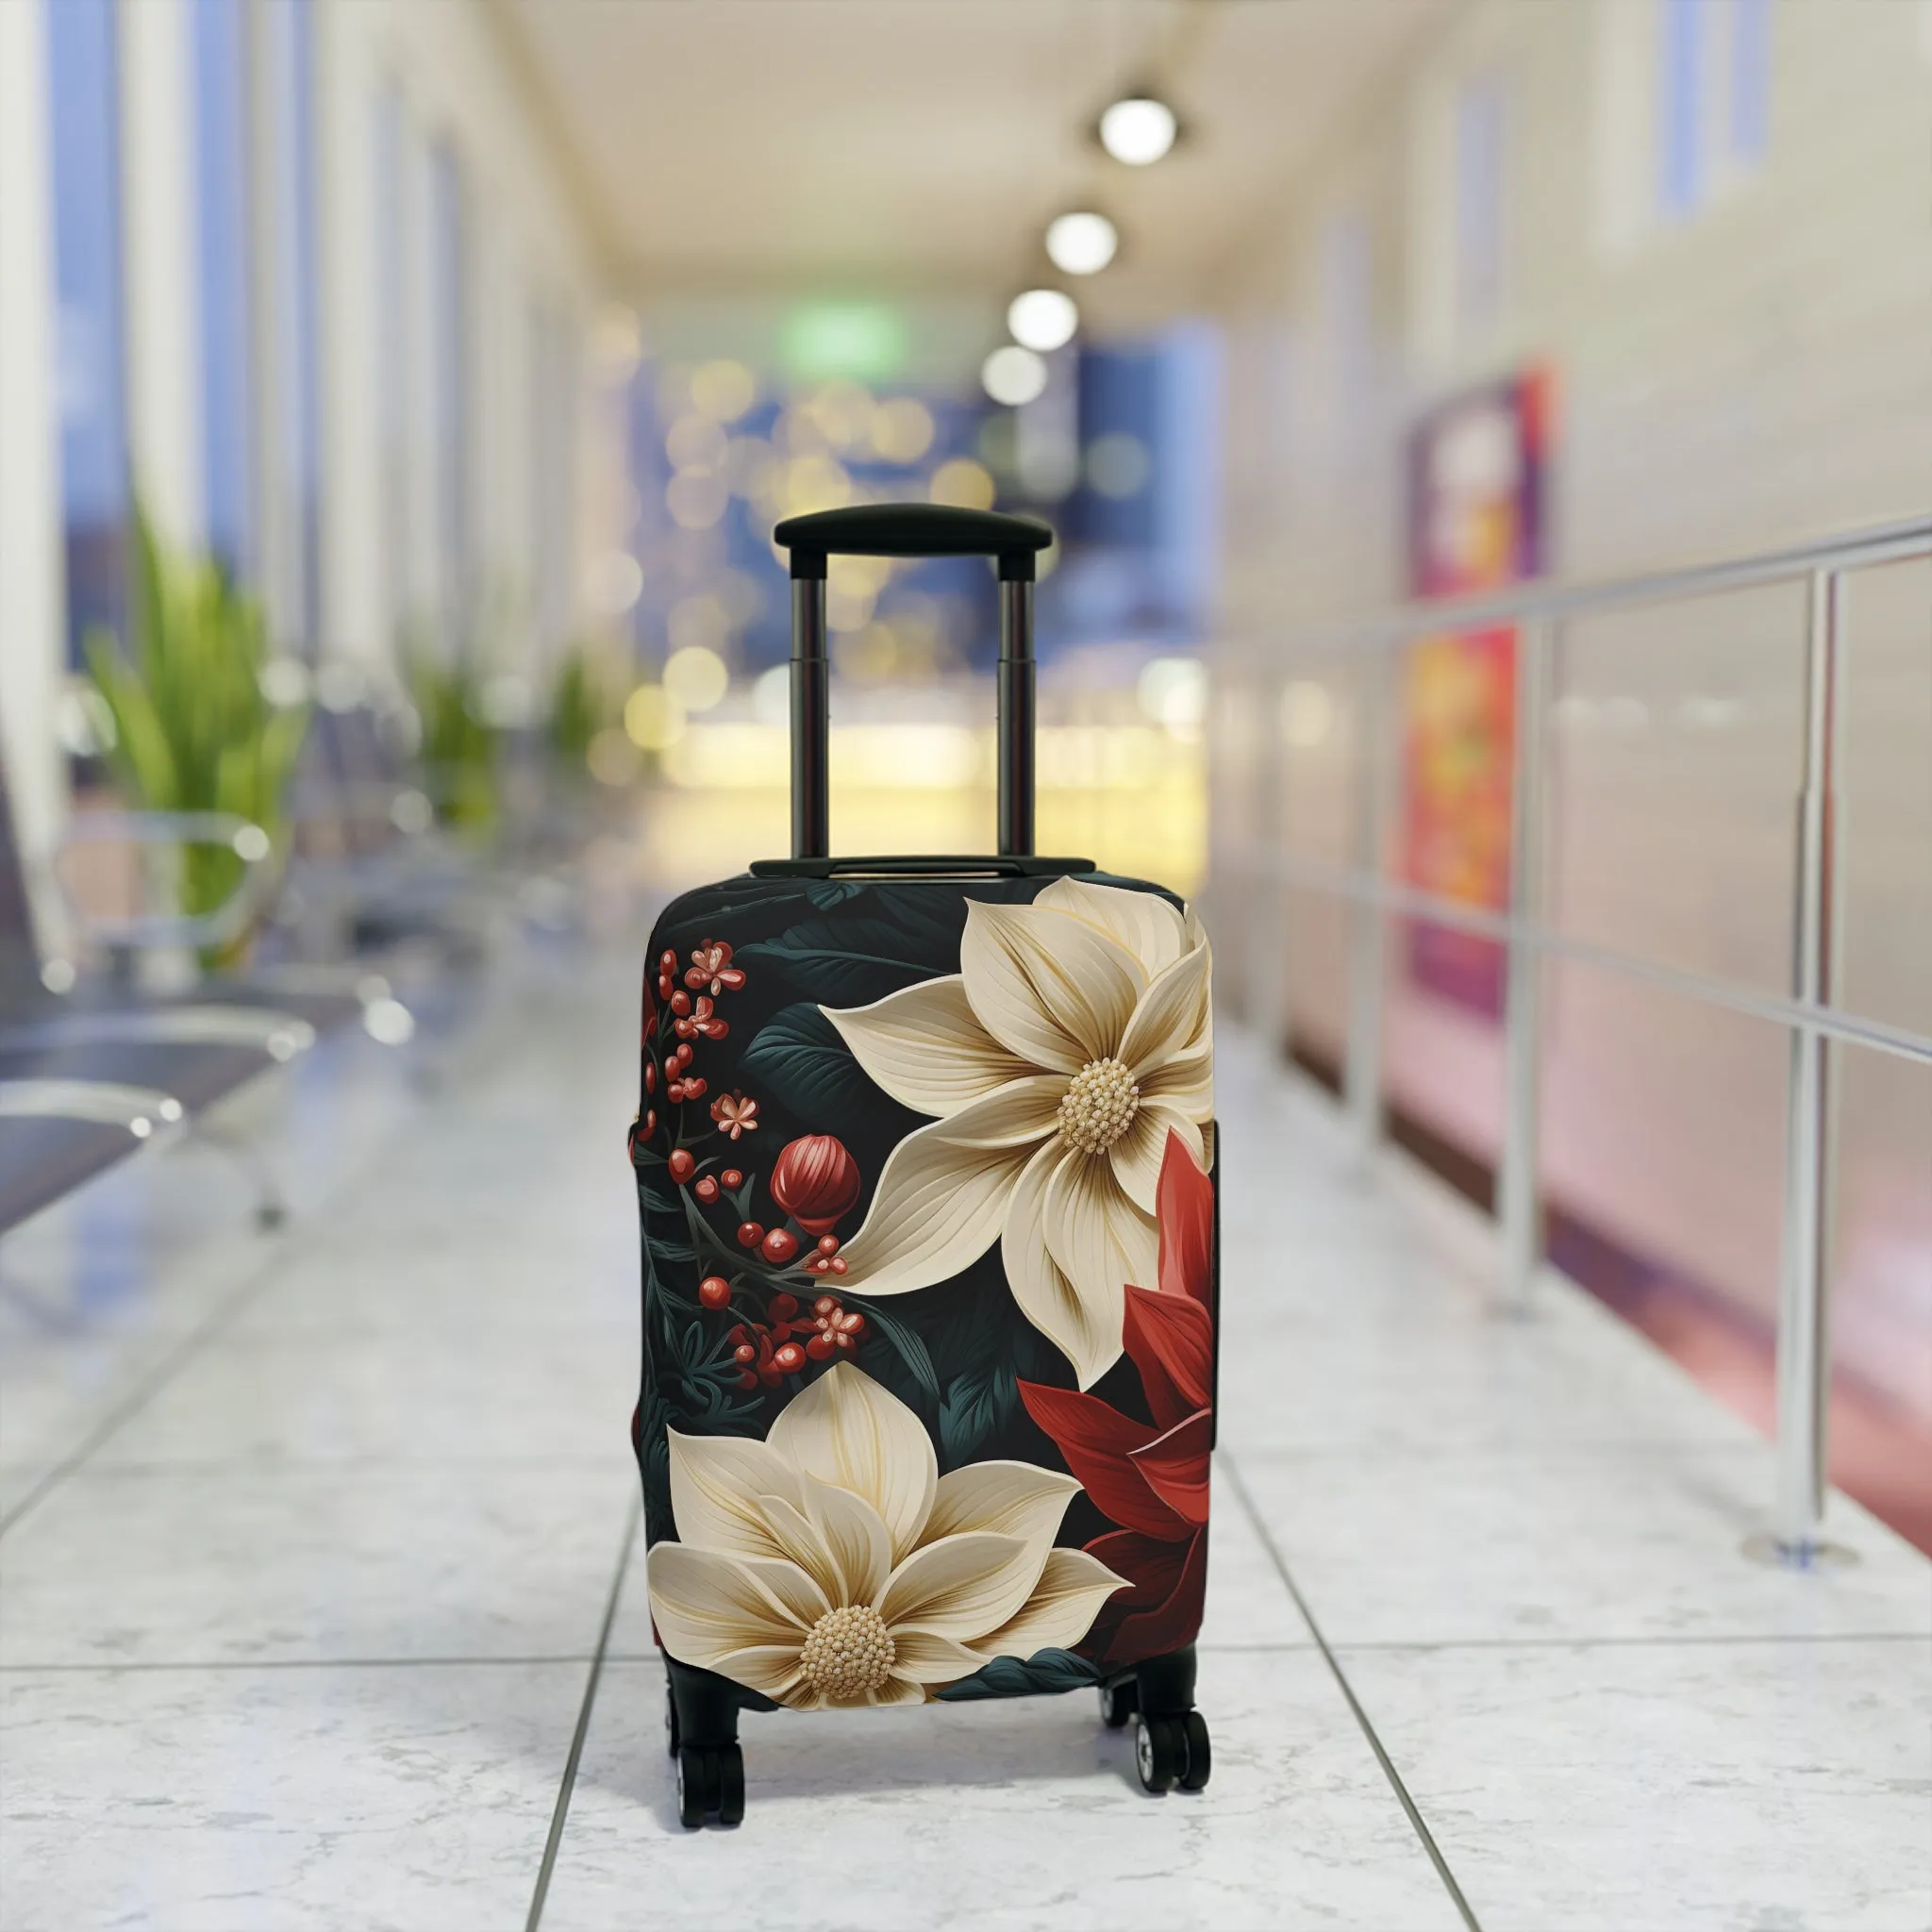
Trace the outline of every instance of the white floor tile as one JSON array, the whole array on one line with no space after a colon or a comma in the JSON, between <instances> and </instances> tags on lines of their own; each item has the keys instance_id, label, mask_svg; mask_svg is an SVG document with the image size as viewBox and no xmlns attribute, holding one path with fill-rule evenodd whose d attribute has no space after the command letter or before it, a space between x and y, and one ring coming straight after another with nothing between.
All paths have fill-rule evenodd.
<instances>
[{"instance_id":1,"label":"white floor tile","mask_svg":"<svg viewBox=\"0 0 1932 1932\"><path fill-rule=\"evenodd\" d=\"M1740 1544L1762 1525L1774 1477L1768 1449L1635 1451L1611 1450L1391 1452L1310 1456L1236 1454L1235 1462L1313 1614L1331 1642L1444 1642L1559 1638L1838 1636L1932 1634L1932 1563L1842 1497L1834 1502L1833 1534L1860 1553L1857 1565L1798 1573L1749 1561Z\"/></svg>"},{"instance_id":2,"label":"white floor tile","mask_svg":"<svg viewBox=\"0 0 1932 1932\"><path fill-rule=\"evenodd\" d=\"M0 1674L0 1918L9 1932L67 1932L104 1925L143 1932L340 1932L348 1927L404 1932L508 1932L524 1924L587 1673L582 1663L366 1669L68 1672Z\"/></svg>"},{"instance_id":3,"label":"white floor tile","mask_svg":"<svg viewBox=\"0 0 1932 1932\"><path fill-rule=\"evenodd\" d=\"M543 1920L546 1932L635 1927L653 1900L662 1924L783 1928L1112 1928L1169 1932L1315 1925L1422 1931L1458 1924L1451 1904L1317 1654L1306 1651L1204 1657L1200 1701L1212 1727L1216 1770L1208 1791L1150 1799L1134 1779L1129 1734L1105 1732L1089 1696L808 1717L785 1711L744 1721L747 1819L737 1832L680 1829L661 1727L663 1675L654 1664L611 1665L604 1675Z\"/></svg>"},{"instance_id":4,"label":"white floor tile","mask_svg":"<svg viewBox=\"0 0 1932 1932\"><path fill-rule=\"evenodd\" d=\"M5 1542L5 1589L0 1591L0 1664L22 1665L588 1656L600 1625L636 1476L622 1459L525 1469L491 1463L400 1470L300 1466L273 1471L84 1473L72 1476L18 1525Z\"/></svg>"},{"instance_id":5,"label":"white floor tile","mask_svg":"<svg viewBox=\"0 0 1932 1932\"><path fill-rule=\"evenodd\" d=\"M203 1347L94 1457L90 1468L341 1462L387 1465L493 1460L528 1468L563 1460L631 1468L629 1427L639 1376L637 1339L625 1330L559 1323L510 1334L491 1325L420 1338L393 1328L263 1339L252 1332Z\"/></svg>"},{"instance_id":6,"label":"white floor tile","mask_svg":"<svg viewBox=\"0 0 1932 1932\"><path fill-rule=\"evenodd\" d=\"M1920 1932L1932 1921L1932 1644L1881 1641L1341 1652L1342 1665L1486 1932L1709 1932L1716 1929Z\"/></svg>"}]
</instances>

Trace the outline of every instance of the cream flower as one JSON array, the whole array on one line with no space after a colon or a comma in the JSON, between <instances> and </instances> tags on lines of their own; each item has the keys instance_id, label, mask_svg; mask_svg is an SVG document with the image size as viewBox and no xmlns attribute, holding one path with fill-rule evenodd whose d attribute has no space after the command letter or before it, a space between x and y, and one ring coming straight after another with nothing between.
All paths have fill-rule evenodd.
<instances>
[{"instance_id":1,"label":"cream flower","mask_svg":"<svg viewBox=\"0 0 1932 1932\"><path fill-rule=\"evenodd\" d=\"M856 1367L839 1363L785 1407L766 1441L669 1433L673 1511L680 1541L654 1544L646 1560L651 1607L664 1648L680 1661L718 1673L795 1708L916 1703L1002 1655L1024 1657L1044 1647L1069 1647L1086 1635L1103 1602L1125 1582L1087 1552L1054 1547L1054 1537L1078 1481L1057 1472L1009 1460L969 1465L940 1478L930 1439L909 1408Z\"/></svg>"},{"instance_id":2,"label":"cream flower","mask_svg":"<svg viewBox=\"0 0 1932 1932\"><path fill-rule=\"evenodd\" d=\"M1006 1274L1022 1312L1064 1352L1089 1388L1121 1355L1125 1285L1157 1278L1156 1188L1169 1132L1177 1133L1202 1166L1210 1165L1211 1061L1208 946L1197 921L1154 894L1059 878L1027 907L972 902L962 941L960 974L923 983L860 1008L825 1011L872 1079L903 1105L938 1118L892 1149L863 1227L841 1249L848 1285L876 1296L911 1291L955 1276L1000 1238Z\"/></svg>"}]
</instances>

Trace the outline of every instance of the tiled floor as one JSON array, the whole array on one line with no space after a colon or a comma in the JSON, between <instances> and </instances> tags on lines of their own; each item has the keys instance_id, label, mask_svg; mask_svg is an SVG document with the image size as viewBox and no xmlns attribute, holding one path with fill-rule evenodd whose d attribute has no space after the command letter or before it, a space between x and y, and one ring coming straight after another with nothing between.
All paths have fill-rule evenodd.
<instances>
[{"instance_id":1,"label":"tiled floor","mask_svg":"<svg viewBox=\"0 0 1932 1932\"><path fill-rule=\"evenodd\" d=\"M0 1929L391 1927L472 1932L609 1927L1114 1927L1885 1928L1932 1925L1932 1568L1858 1510L1834 1505L1856 1568L1794 1576L1740 1557L1772 1486L1766 1448L1596 1306L1552 1279L1528 1324L1483 1313L1489 1230L1396 1158L1357 1173L1321 1102L1223 1042L1226 1318L1214 1565L1201 1681L1218 1763L1208 1793L1149 1801L1085 1698L745 1724L750 1811L741 1830L687 1835L675 1824L625 1442L636 1373L634 1234L622 1143L634 1069L631 976L617 954L535 961L432 1099L355 1044L251 1102L299 1197L296 1222L273 1240L250 1234L219 1168L193 1148L154 1158L22 1233L0 1253Z\"/></svg>"}]
</instances>

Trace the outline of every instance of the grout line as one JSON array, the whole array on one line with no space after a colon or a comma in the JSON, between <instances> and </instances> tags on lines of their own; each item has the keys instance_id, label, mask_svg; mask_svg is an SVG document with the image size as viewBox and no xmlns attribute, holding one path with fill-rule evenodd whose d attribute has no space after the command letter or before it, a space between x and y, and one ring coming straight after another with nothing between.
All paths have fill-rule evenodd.
<instances>
[{"instance_id":1,"label":"grout line","mask_svg":"<svg viewBox=\"0 0 1932 1932\"><path fill-rule=\"evenodd\" d=\"M585 1687L578 1718L567 1757L524 1931L536 1932L543 1911L572 1799L608 1642L641 1517L641 1499L632 1498L619 1557Z\"/></svg>"},{"instance_id":2,"label":"grout line","mask_svg":"<svg viewBox=\"0 0 1932 1932\"><path fill-rule=\"evenodd\" d=\"M4 1537L142 1410L199 1349L269 1288L291 1235L277 1237L257 1271L175 1343L66 1456L54 1463L16 1504L0 1515L0 1539Z\"/></svg>"},{"instance_id":3,"label":"grout line","mask_svg":"<svg viewBox=\"0 0 1932 1932\"><path fill-rule=\"evenodd\" d=\"M1265 1524L1233 1459L1224 1450L1220 1457L1238 1498L1298 1609L1363 1735L1458 1913L1469 1932L1481 1932L1480 1924L1399 1773L1380 1740L1295 1582L1273 1535Z\"/></svg>"}]
</instances>

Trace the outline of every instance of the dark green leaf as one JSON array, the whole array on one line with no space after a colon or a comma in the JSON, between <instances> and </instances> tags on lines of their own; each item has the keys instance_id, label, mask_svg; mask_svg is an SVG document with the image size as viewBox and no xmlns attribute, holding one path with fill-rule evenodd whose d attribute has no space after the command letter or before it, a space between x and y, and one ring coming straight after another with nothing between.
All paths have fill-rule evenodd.
<instances>
[{"instance_id":1,"label":"dark green leaf","mask_svg":"<svg viewBox=\"0 0 1932 1932\"><path fill-rule=\"evenodd\" d=\"M924 1342L916 1333L894 1317L885 1314L876 1302L847 1294L842 1297L845 1307L862 1311L879 1337L887 1341L910 1372L933 1404L938 1405L941 1398L941 1388Z\"/></svg>"},{"instance_id":2,"label":"dark green leaf","mask_svg":"<svg viewBox=\"0 0 1932 1932\"><path fill-rule=\"evenodd\" d=\"M941 1701L970 1701L1029 1694L1057 1694L1099 1684L1104 1674L1097 1665L1064 1649L1043 1649L1027 1659L999 1657L976 1673L937 1692Z\"/></svg>"},{"instance_id":3,"label":"dark green leaf","mask_svg":"<svg viewBox=\"0 0 1932 1932\"><path fill-rule=\"evenodd\" d=\"M798 1003L783 1009L758 1032L746 1049L741 1064L746 1082L759 1087L790 1114L817 1129L851 1131L854 1123L878 1111L882 1095L848 1049L833 1024L811 1003Z\"/></svg>"},{"instance_id":4,"label":"dark green leaf","mask_svg":"<svg viewBox=\"0 0 1932 1932\"><path fill-rule=\"evenodd\" d=\"M947 1390L938 1420L942 1464L948 1471L983 1457L984 1447L1004 1429L1018 1405L1017 1378L1010 1364L1002 1362L958 1377Z\"/></svg>"},{"instance_id":5,"label":"dark green leaf","mask_svg":"<svg viewBox=\"0 0 1932 1932\"><path fill-rule=\"evenodd\" d=\"M958 957L958 933L931 916L917 912L902 917L839 917L804 922L775 938L744 947L736 957L737 962L776 967L792 983L834 1006L866 1005L894 991L951 969Z\"/></svg>"}]
</instances>

